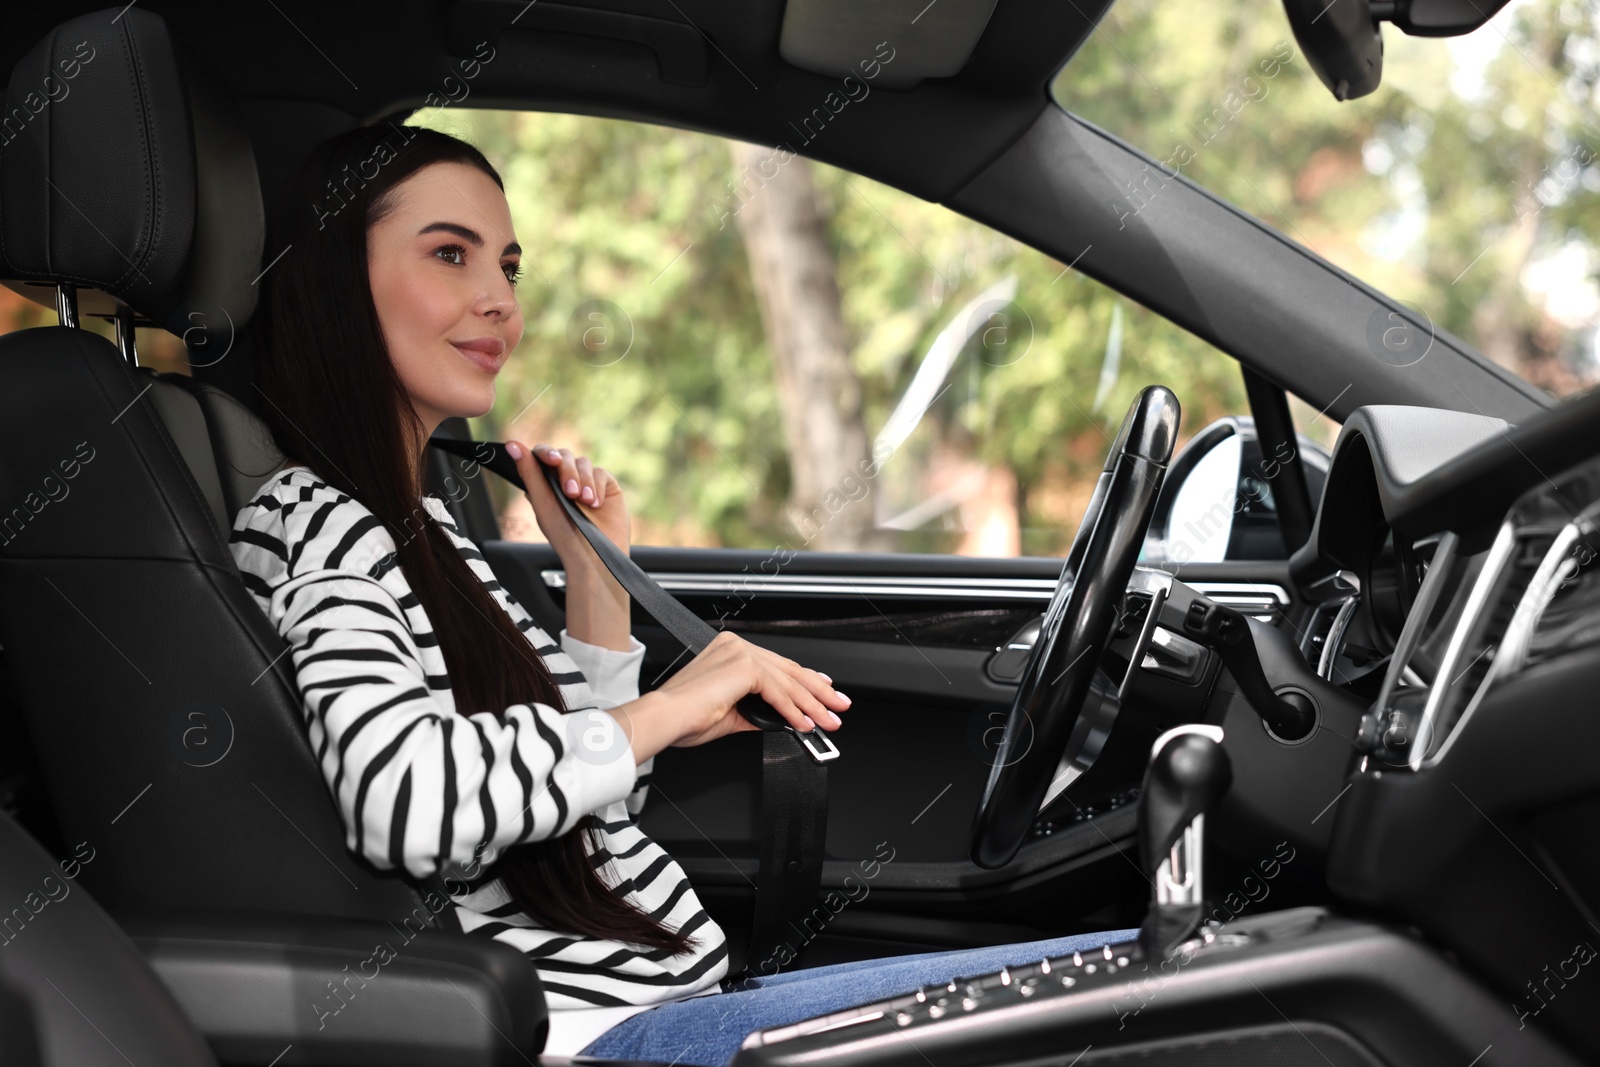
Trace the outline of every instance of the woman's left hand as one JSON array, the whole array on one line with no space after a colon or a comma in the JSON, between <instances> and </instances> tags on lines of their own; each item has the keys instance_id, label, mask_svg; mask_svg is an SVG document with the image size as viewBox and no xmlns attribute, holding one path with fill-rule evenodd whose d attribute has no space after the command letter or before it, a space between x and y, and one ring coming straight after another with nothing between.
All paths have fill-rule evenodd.
<instances>
[{"instance_id":1,"label":"woman's left hand","mask_svg":"<svg viewBox=\"0 0 1600 1067\"><path fill-rule=\"evenodd\" d=\"M554 496L540 466L559 468L561 485L567 496L576 502L603 533L627 555L630 547L631 525L621 488L615 477L570 450L537 445L531 451L519 441L507 441L507 451L511 453L526 487L525 495L533 508L538 526L569 572L592 566L605 568L588 541L567 516Z\"/></svg>"}]
</instances>

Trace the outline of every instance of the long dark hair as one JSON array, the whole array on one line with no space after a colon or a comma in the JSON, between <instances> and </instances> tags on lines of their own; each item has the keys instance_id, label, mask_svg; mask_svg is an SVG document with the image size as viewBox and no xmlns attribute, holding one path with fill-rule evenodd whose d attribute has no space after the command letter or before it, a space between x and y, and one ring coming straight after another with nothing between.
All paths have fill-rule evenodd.
<instances>
[{"instance_id":1,"label":"long dark hair","mask_svg":"<svg viewBox=\"0 0 1600 1067\"><path fill-rule=\"evenodd\" d=\"M400 565L434 628L460 713L503 713L511 705L536 699L568 712L547 665L473 572L441 526L420 503L425 465L412 445L424 431L386 349L369 285L366 231L396 206L395 186L422 168L441 161L474 165L504 188L499 174L475 146L425 127L361 126L335 136L315 148L273 211L268 249L289 251L264 274L264 313L256 384L266 399L260 410L282 452L362 503L394 533ZM662 925L602 882L579 835L596 833L599 821L589 813L562 836L514 846L493 859L489 872L501 878L515 904L555 929L655 948L677 956L699 941ZM508 645L516 654L494 652Z\"/></svg>"}]
</instances>

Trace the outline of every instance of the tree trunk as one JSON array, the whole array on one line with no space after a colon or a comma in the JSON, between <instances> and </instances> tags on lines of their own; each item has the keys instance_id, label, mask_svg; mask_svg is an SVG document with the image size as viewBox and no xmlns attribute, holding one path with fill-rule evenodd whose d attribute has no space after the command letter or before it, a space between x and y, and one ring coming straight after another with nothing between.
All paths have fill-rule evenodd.
<instances>
[{"instance_id":1,"label":"tree trunk","mask_svg":"<svg viewBox=\"0 0 1600 1067\"><path fill-rule=\"evenodd\" d=\"M773 354L783 428L791 470L791 493L785 510L799 549L891 551L891 532L875 530L869 443L861 412L862 391L852 365L832 250L828 244L808 160L787 153L740 142L731 142L740 200L737 215L768 342Z\"/></svg>"}]
</instances>

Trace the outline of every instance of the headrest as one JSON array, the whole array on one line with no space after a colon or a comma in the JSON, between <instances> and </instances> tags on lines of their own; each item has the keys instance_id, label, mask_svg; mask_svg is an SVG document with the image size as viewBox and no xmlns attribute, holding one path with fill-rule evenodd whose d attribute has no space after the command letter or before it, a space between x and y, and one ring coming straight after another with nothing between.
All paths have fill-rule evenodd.
<instances>
[{"instance_id":1,"label":"headrest","mask_svg":"<svg viewBox=\"0 0 1600 1067\"><path fill-rule=\"evenodd\" d=\"M197 366L203 352L224 353L255 307L264 230L262 197L251 143L239 115L216 77L172 36L163 17L138 7L93 12L59 24L22 57L12 72L0 121L0 272L5 278L48 283L67 282L119 298L144 317L183 337ZM113 312L112 301L81 293L81 314ZM18 285L42 302L53 305L53 292Z\"/></svg>"}]
</instances>

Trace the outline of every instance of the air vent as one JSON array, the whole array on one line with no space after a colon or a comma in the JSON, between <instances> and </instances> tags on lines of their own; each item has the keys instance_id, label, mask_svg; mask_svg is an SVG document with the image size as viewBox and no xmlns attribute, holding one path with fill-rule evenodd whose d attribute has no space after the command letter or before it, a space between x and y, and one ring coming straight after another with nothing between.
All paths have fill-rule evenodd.
<instances>
[{"instance_id":1,"label":"air vent","mask_svg":"<svg viewBox=\"0 0 1600 1067\"><path fill-rule=\"evenodd\" d=\"M1341 570L1317 585L1328 585L1322 592L1332 594L1319 601L1302 632L1300 650L1308 665L1324 680L1343 681L1333 678L1338 659L1338 651L1347 629L1359 606L1359 582L1347 572Z\"/></svg>"},{"instance_id":2,"label":"air vent","mask_svg":"<svg viewBox=\"0 0 1600 1067\"><path fill-rule=\"evenodd\" d=\"M1528 491L1510 508L1456 618L1418 726L1409 764L1414 771L1441 762L1493 687L1513 673L1600 641L1600 578L1595 573L1597 519L1600 515L1600 458L1592 458Z\"/></svg>"},{"instance_id":3,"label":"air vent","mask_svg":"<svg viewBox=\"0 0 1600 1067\"><path fill-rule=\"evenodd\" d=\"M1600 541L1588 511L1562 530L1556 537L1535 572L1510 621L1505 639L1496 655L1494 674L1498 679L1600 641L1600 567L1593 566Z\"/></svg>"},{"instance_id":4,"label":"air vent","mask_svg":"<svg viewBox=\"0 0 1600 1067\"><path fill-rule=\"evenodd\" d=\"M1520 611L1518 607L1556 538L1556 532L1547 522L1523 526L1509 519L1502 526L1475 581L1452 634L1424 708L1412 757L1413 769L1443 757L1457 728L1469 718L1494 680L1500 660L1496 655Z\"/></svg>"}]
</instances>

